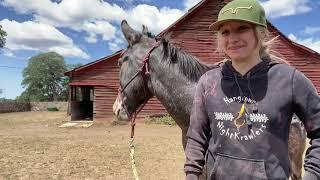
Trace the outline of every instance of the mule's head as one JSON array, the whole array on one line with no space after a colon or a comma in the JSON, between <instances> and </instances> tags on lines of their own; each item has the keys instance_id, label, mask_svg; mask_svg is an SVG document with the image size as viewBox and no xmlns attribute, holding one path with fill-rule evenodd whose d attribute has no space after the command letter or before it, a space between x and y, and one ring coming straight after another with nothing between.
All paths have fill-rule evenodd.
<instances>
[{"instance_id":1,"label":"mule's head","mask_svg":"<svg viewBox=\"0 0 320 180\"><path fill-rule=\"evenodd\" d=\"M136 31L131 28L125 20L121 24L121 28L124 36L128 43L128 47L123 52L118 62L120 69L120 86L123 91L119 93L117 99L114 104L114 113L119 120L124 120L131 116L133 112L137 110L141 104L150 99L153 95L150 89L150 82L149 77L139 74L132 80L133 77L138 73L140 69L143 65L143 60L144 56L148 53L149 48L155 43L155 39L151 37L151 36L146 27L144 25L143 28L142 33Z\"/></svg>"}]
</instances>

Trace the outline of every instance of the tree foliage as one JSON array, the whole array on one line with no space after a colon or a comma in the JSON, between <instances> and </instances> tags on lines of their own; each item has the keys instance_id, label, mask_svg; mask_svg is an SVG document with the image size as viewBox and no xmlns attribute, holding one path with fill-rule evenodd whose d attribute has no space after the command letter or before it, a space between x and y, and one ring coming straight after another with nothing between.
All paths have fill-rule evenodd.
<instances>
[{"instance_id":1,"label":"tree foliage","mask_svg":"<svg viewBox=\"0 0 320 180\"><path fill-rule=\"evenodd\" d=\"M64 76L64 72L68 69L67 68L64 58L60 55L54 52L50 52L46 53L40 54L29 59L28 65L23 71L23 78L22 84L26 89L21 95L18 99L24 101L49 101L66 100L67 96L67 77Z\"/></svg>"},{"instance_id":2,"label":"tree foliage","mask_svg":"<svg viewBox=\"0 0 320 180\"><path fill-rule=\"evenodd\" d=\"M1 96L3 93L3 89L0 89L0 101L2 99Z\"/></svg>"},{"instance_id":3,"label":"tree foliage","mask_svg":"<svg viewBox=\"0 0 320 180\"><path fill-rule=\"evenodd\" d=\"M7 33L3 30L2 31L2 27L0 24L0 48L3 48L5 46Z\"/></svg>"}]
</instances>

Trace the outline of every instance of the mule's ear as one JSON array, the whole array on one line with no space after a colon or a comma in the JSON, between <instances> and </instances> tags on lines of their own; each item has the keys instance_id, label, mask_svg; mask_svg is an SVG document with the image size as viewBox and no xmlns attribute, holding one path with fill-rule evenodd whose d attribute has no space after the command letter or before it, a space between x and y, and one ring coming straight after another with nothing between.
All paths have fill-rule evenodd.
<instances>
[{"instance_id":1,"label":"mule's ear","mask_svg":"<svg viewBox=\"0 0 320 180\"><path fill-rule=\"evenodd\" d=\"M126 20L123 20L121 23L121 27L123 34L127 41L130 46L131 46L139 41L142 35L142 34L139 33L132 29L128 24Z\"/></svg>"},{"instance_id":2,"label":"mule's ear","mask_svg":"<svg viewBox=\"0 0 320 180\"><path fill-rule=\"evenodd\" d=\"M148 36L149 32L148 28L146 27L148 26L142 25L142 34Z\"/></svg>"}]
</instances>

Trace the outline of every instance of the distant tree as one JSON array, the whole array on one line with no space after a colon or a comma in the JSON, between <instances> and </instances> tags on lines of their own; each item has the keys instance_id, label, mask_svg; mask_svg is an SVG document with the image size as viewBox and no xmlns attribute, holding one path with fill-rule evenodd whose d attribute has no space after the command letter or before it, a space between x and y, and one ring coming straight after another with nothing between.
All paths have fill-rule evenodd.
<instances>
[{"instance_id":1,"label":"distant tree","mask_svg":"<svg viewBox=\"0 0 320 180\"><path fill-rule=\"evenodd\" d=\"M49 52L47 53L40 54L29 59L28 65L23 71L23 79L22 84L26 89L18 98L19 100L28 101L48 101L65 100L66 96L66 88L64 72L68 69L67 68L64 58L60 55L54 52Z\"/></svg>"},{"instance_id":2,"label":"distant tree","mask_svg":"<svg viewBox=\"0 0 320 180\"><path fill-rule=\"evenodd\" d=\"M0 99L2 94L3 93L3 89L0 89Z\"/></svg>"},{"instance_id":3,"label":"distant tree","mask_svg":"<svg viewBox=\"0 0 320 180\"><path fill-rule=\"evenodd\" d=\"M3 48L5 46L7 33L3 30L2 31L2 27L0 24L0 48Z\"/></svg>"},{"instance_id":4,"label":"distant tree","mask_svg":"<svg viewBox=\"0 0 320 180\"><path fill-rule=\"evenodd\" d=\"M19 102L30 102L29 92L27 90L23 92L22 92L20 96L17 96L15 100L17 100Z\"/></svg>"}]
</instances>

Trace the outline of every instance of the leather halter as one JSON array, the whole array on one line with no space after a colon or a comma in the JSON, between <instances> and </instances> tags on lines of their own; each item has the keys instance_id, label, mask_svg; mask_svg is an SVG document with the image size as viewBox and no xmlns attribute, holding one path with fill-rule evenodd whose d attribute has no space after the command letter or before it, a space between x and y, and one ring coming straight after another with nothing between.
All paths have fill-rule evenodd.
<instances>
[{"instance_id":1,"label":"leather halter","mask_svg":"<svg viewBox=\"0 0 320 180\"><path fill-rule=\"evenodd\" d=\"M124 91L133 80L139 75L141 75L145 83L145 87L144 91L146 90L147 82L147 76L150 74L149 69L149 61L150 55L155 48L159 47L160 43L159 41L156 41L153 45L147 52L143 58L143 63L142 65L134 75L126 84L123 88L119 87L119 92L121 101L123 102L122 100L122 96L121 96ZM144 101L142 105L134 112L133 117L130 114L129 120L130 118L131 126L131 138L135 137L134 136L134 131L135 121L136 117L138 114L143 108L147 102L147 101L148 100ZM129 113L127 108L128 107L123 104L125 110L127 114L128 116L129 114Z\"/></svg>"}]
</instances>

